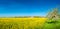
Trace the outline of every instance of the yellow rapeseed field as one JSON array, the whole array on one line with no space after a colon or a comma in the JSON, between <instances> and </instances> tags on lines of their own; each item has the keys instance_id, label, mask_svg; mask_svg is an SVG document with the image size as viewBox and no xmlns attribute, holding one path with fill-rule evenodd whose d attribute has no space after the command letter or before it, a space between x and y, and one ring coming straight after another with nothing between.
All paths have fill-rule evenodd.
<instances>
[{"instance_id":1,"label":"yellow rapeseed field","mask_svg":"<svg viewBox=\"0 0 60 29\"><path fill-rule=\"evenodd\" d=\"M14 24L12 23L17 24L19 25L17 25L18 27L15 26L15 25L10 29L35 29L39 28L37 27L42 28L44 24L47 19L48 18L0 18L0 25L3 24L7 25L5 24L10 25L8 24L12 25L10 23Z\"/></svg>"}]
</instances>

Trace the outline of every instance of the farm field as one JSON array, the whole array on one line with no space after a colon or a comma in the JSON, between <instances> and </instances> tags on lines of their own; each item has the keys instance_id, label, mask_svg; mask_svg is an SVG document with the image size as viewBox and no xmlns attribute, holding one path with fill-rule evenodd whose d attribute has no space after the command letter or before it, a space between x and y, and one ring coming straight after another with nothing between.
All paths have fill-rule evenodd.
<instances>
[{"instance_id":1,"label":"farm field","mask_svg":"<svg viewBox=\"0 0 60 29\"><path fill-rule=\"evenodd\" d=\"M60 27L59 25L60 25L60 22L56 23L53 22L53 23L49 23L49 20L47 20L48 18L0 18L0 29L57 29L57 28L60 29L59 27ZM52 22L52 21L51 21Z\"/></svg>"},{"instance_id":2,"label":"farm field","mask_svg":"<svg viewBox=\"0 0 60 29\"><path fill-rule=\"evenodd\" d=\"M42 28L44 24L47 19L48 18L0 18L0 29L10 29L8 28L13 29L35 29ZM1 26L2 26L2 27L1 28Z\"/></svg>"}]
</instances>

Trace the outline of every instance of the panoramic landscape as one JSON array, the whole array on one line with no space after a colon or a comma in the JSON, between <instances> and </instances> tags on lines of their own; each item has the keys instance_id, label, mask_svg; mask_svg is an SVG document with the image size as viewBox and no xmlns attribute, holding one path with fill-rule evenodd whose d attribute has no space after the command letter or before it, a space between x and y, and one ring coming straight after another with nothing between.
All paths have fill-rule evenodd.
<instances>
[{"instance_id":1,"label":"panoramic landscape","mask_svg":"<svg viewBox=\"0 0 60 29\"><path fill-rule=\"evenodd\" d=\"M0 29L60 29L60 1L59 3L60 0L0 0Z\"/></svg>"}]
</instances>

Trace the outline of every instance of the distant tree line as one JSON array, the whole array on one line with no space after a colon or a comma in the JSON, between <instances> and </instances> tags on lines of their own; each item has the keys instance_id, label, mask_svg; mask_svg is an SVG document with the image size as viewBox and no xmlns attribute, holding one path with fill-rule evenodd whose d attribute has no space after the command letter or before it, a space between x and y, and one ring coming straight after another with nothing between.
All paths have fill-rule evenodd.
<instances>
[{"instance_id":1,"label":"distant tree line","mask_svg":"<svg viewBox=\"0 0 60 29\"><path fill-rule=\"evenodd\" d=\"M13 18L41 18L43 16L16 16Z\"/></svg>"}]
</instances>

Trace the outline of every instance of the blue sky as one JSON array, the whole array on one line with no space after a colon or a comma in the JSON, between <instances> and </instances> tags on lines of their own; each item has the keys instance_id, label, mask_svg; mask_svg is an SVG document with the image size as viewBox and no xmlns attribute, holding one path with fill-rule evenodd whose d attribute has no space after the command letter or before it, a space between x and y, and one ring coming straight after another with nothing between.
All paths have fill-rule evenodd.
<instances>
[{"instance_id":1,"label":"blue sky","mask_svg":"<svg viewBox=\"0 0 60 29\"><path fill-rule=\"evenodd\" d=\"M47 12L52 8L54 8L59 5L60 5L60 1L59 3L60 0L0 0L0 16L46 16Z\"/></svg>"}]
</instances>

